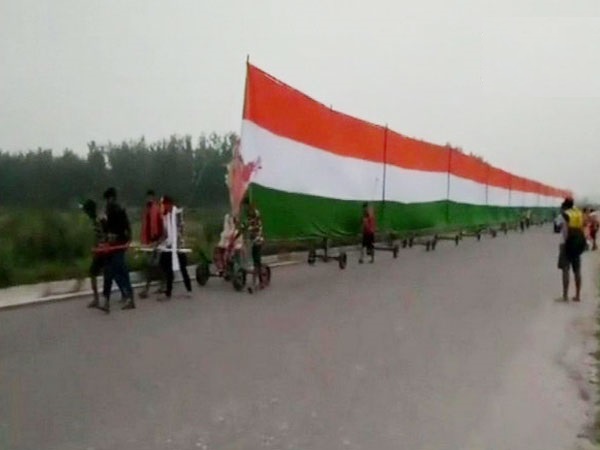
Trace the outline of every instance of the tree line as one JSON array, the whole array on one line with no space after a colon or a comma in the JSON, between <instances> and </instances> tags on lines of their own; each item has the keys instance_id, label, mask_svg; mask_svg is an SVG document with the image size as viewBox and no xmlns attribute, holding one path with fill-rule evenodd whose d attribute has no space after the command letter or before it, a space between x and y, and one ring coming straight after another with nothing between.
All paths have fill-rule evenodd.
<instances>
[{"instance_id":1,"label":"tree line","mask_svg":"<svg viewBox=\"0 0 600 450\"><path fill-rule=\"evenodd\" d=\"M118 190L120 201L128 205L138 205L143 202L147 189L153 189L159 194L169 194L181 204L190 207L222 207L228 203L228 195L225 183L226 165L230 160L238 138L235 133L202 135L194 142L190 136L174 137L148 144L144 138L115 144L111 143L100 145L93 141L88 144L87 156L80 156L70 150L66 150L60 155L54 155L52 151L46 149L17 153L0 152L0 207L51 208L65 209L74 207L85 198L99 199L104 189L112 185Z\"/></svg>"}]
</instances>

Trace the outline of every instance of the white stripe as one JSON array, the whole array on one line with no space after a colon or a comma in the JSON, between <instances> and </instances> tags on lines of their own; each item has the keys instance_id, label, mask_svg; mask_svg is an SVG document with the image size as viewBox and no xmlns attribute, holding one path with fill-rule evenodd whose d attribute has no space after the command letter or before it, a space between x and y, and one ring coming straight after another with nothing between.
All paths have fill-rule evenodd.
<instances>
[{"instance_id":1,"label":"white stripe","mask_svg":"<svg viewBox=\"0 0 600 450\"><path fill-rule=\"evenodd\" d=\"M488 191L488 204L495 206L502 206L504 207L509 206L510 191L506 189L493 186L489 186Z\"/></svg>"},{"instance_id":2,"label":"white stripe","mask_svg":"<svg viewBox=\"0 0 600 450\"><path fill-rule=\"evenodd\" d=\"M261 168L254 177L252 181L265 187L286 192L343 200L368 201L381 201L383 192L383 164L334 154L272 133L247 120L243 120L241 153L245 162L255 161L260 158ZM448 173L412 170L388 165L386 172L386 183L385 194L386 200L404 203L420 203L447 200ZM479 205L486 205L486 186L471 180L450 175L450 200L455 202ZM487 190L487 205L509 206L509 190L490 186ZM512 191L510 206L524 206L524 193ZM532 207L537 206L537 195L531 194L529 201Z\"/></svg>"}]
</instances>

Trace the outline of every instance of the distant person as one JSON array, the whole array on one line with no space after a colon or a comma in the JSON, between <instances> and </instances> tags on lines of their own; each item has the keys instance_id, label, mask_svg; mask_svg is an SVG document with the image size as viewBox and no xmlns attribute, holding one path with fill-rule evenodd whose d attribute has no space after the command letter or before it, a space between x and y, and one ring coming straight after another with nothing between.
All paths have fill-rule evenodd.
<instances>
[{"instance_id":1,"label":"distant person","mask_svg":"<svg viewBox=\"0 0 600 450\"><path fill-rule=\"evenodd\" d=\"M123 297L124 304L122 309L126 310L135 308L135 304L133 296L133 291L125 258L126 251L131 241L131 229L128 217L126 212L117 202L117 193L114 188L110 188L105 191L103 196L106 202L106 228L108 249L105 253L107 258L104 280L104 290L105 304L99 308L108 313L110 312L110 299L113 279L123 290Z\"/></svg>"},{"instance_id":2,"label":"distant person","mask_svg":"<svg viewBox=\"0 0 600 450\"><path fill-rule=\"evenodd\" d=\"M561 207L562 214L561 233L561 241L559 255L558 267L562 272L563 296L563 301L568 301L568 295L570 280L570 271L572 270L574 274L576 289L576 294L572 301L577 302L581 301L581 285L582 281L581 268L581 256L586 248L586 240L584 230L584 217L582 211L574 206L574 202L572 198L566 198Z\"/></svg>"},{"instance_id":3,"label":"distant person","mask_svg":"<svg viewBox=\"0 0 600 450\"><path fill-rule=\"evenodd\" d=\"M140 294L140 298L147 298L149 293L151 283L156 280L159 280L161 285L158 290L158 294L163 291L163 287L164 275L160 267L160 252L157 248L164 234L164 228L160 202L156 198L156 193L152 190L147 190L146 203L143 212L142 217L141 236L140 241L143 246L148 247L152 247L153 251L149 254L147 262L146 279L146 284L143 291Z\"/></svg>"},{"instance_id":4,"label":"distant person","mask_svg":"<svg viewBox=\"0 0 600 450\"><path fill-rule=\"evenodd\" d=\"M525 213L525 225L527 229L529 229L531 225L532 212L529 208Z\"/></svg>"},{"instance_id":5,"label":"distant person","mask_svg":"<svg viewBox=\"0 0 600 450\"><path fill-rule=\"evenodd\" d=\"M373 211L369 204L363 204L362 227L362 236L361 249L359 261L361 265L364 261L364 255L365 249L368 256L370 256L370 263L374 263L374 253L375 231L375 219Z\"/></svg>"},{"instance_id":6,"label":"distant person","mask_svg":"<svg viewBox=\"0 0 600 450\"><path fill-rule=\"evenodd\" d=\"M185 287L189 295L192 290L190 278L187 269L187 255L181 251L183 244L183 236L184 236L182 211L176 205L172 198L165 196L162 201L163 227L163 238L159 246L160 254L160 265L165 275L166 281L165 297L158 298L161 300L171 300L174 278L175 267L181 272ZM176 263L173 259L174 254L177 259Z\"/></svg>"}]
</instances>

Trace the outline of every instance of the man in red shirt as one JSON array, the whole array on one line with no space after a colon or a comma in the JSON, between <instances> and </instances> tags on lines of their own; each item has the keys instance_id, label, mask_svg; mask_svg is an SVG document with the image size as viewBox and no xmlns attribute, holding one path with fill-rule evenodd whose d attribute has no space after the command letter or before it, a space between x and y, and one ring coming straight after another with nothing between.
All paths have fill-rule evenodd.
<instances>
[{"instance_id":1,"label":"man in red shirt","mask_svg":"<svg viewBox=\"0 0 600 450\"><path fill-rule=\"evenodd\" d=\"M156 248L163 237L164 231L163 220L160 203L157 201L154 190L148 190L146 204L143 211L140 242L144 246L154 247L154 251L149 255L146 273L146 284L144 289L140 294L140 298L147 298L149 293L151 283L155 280L159 280L161 284L158 292L162 292L163 276L159 263L160 253Z\"/></svg>"},{"instance_id":2,"label":"man in red shirt","mask_svg":"<svg viewBox=\"0 0 600 450\"><path fill-rule=\"evenodd\" d=\"M366 202L363 206L362 231L362 239L361 252L360 256L359 263L363 263L364 254L364 250L367 249L367 255L371 256L370 263L374 263L374 253L375 231L375 220L372 208Z\"/></svg>"},{"instance_id":3,"label":"man in red shirt","mask_svg":"<svg viewBox=\"0 0 600 450\"><path fill-rule=\"evenodd\" d=\"M161 239L163 234L163 223L160 205L155 197L155 193L152 189L147 192L147 199L142 218L141 240L141 244L146 246L153 245Z\"/></svg>"}]
</instances>

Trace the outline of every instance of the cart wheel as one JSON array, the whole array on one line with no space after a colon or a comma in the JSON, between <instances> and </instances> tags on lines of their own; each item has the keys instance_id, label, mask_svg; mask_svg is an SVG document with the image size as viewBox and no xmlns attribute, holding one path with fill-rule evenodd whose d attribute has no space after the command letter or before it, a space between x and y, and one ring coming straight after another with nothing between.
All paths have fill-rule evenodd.
<instances>
[{"instance_id":1,"label":"cart wheel","mask_svg":"<svg viewBox=\"0 0 600 450\"><path fill-rule=\"evenodd\" d=\"M343 270L346 268L347 264L347 255L345 252L341 252L338 259L339 268L342 270Z\"/></svg>"},{"instance_id":2,"label":"cart wheel","mask_svg":"<svg viewBox=\"0 0 600 450\"><path fill-rule=\"evenodd\" d=\"M310 249L308 255L308 264L310 265L314 265L316 261L316 252L314 249Z\"/></svg>"},{"instance_id":3,"label":"cart wheel","mask_svg":"<svg viewBox=\"0 0 600 450\"><path fill-rule=\"evenodd\" d=\"M246 284L246 272L243 268L239 268L233 272L232 283L235 290L239 292L243 290Z\"/></svg>"},{"instance_id":4,"label":"cart wheel","mask_svg":"<svg viewBox=\"0 0 600 450\"><path fill-rule=\"evenodd\" d=\"M207 283L210 277L210 270L208 262L204 261L202 261L197 265L196 270L196 279L199 285L204 287Z\"/></svg>"},{"instance_id":5,"label":"cart wheel","mask_svg":"<svg viewBox=\"0 0 600 450\"><path fill-rule=\"evenodd\" d=\"M271 277L271 270L269 266L267 265L261 265L260 273L259 277L261 283L263 287L266 287L270 285Z\"/></svg>"},{"instance_id":6,"label":"cart wheel","mask_svg":"<svg viewBox=\"0 0 600 450\"><path fill-rule=\"evenodd\" d=\"M459 245L460 237L459 235L456 235L454 241L455 239L455 246L458 246Z\"/></svg>"},{"instance_id":7,"label":"cart wheel","mask_svg":"<svg viewBox=\"0 0 600 450\"><path fill-rule=\"evenodd\" d=\"M395 260L398 256L399 250L399 246L397 244L393 246L392 253L393 257Z\"/></svg>"}]
</instances>

